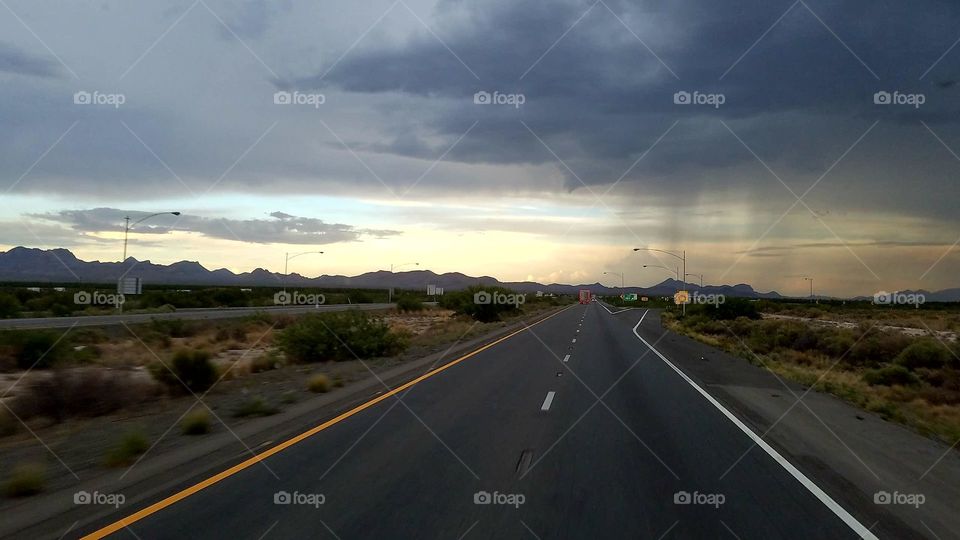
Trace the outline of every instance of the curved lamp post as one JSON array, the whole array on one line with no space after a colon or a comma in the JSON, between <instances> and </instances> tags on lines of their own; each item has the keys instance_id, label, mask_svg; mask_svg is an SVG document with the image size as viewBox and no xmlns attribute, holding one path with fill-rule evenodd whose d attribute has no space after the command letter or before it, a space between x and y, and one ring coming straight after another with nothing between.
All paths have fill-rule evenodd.
<instances>
[{"instance_id":1,"label":"curved lamp post","mask_svg":"<svg viewBox=\"0 0 960 540\"><path fill-rule=\"evenodd\" d=\"M409 265L419 266L419 262L407 262L394 265L396 264L391 264L391 270L390 268L391 276L391 281L390 286L388 289L388 303L392 303L393 283L393 274L395 269L398 269L404 266L411 266Z\"/></svg>"},{"instance_id":2,"label":"curved lamp post","mask_svg":"<svg viewBox=\"0 0 960 540\"><path fill-rule=\"evenodd\" d=\"M303 255L312 254L324 254L324 251L305 251L307 252L302 252L291 255L289 252L285 253L285 262L283 278L283 292L286 293L286 287L285 283L288 275L288 266L289 260Z\"/></svg>"},{"instance_id":3,"label":"curved lamp post","mask_svg":"<svg viewBox=\"0 0 960 540\"><path fill-rule=\"evenodd\" d=\"M619 276L621 279L621 289L624 289L624 274L622 273L604 271L602 275L607 275L609 274Z\"/></svg>"},{"instance_id":4,"label":"curved lamp post","mask_svg":"<svg viewBox=\"0 0 960 540\"><path fill-rule=\"evenodd\" d=\"M643 251L648 251L662 253L672 256L682 261L683 269L683 273L685 277L686 274L686 259L685 250L681 250L679 253L671 251L652 248L634 248L633 250L634 252ZM682 304L682 311L685 315L685 304ZM678 269L677 273L678 277L678 281L680 281L679 276L680 273Z\"/></svg>"}]
</instances>

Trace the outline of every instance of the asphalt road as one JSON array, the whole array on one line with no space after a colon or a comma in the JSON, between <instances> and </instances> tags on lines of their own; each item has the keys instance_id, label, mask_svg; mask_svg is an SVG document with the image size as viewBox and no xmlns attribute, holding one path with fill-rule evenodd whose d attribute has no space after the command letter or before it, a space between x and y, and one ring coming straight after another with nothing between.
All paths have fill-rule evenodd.
<instances>
[{"instance_id":1,"label":"asphalt road","mask_svg":"<svg viewBox=\"0 0 960 540\"><path fill-rule=\"evenodd\" d=\"M855 538L872 534L774 451L743 452L754 444L747 432L643 341L670 357L656 313L637 310L613 314L597 303L570 308L371 405L262 460L182 493L149 509L123 508L109 520L84 529L89 533L140 510L114 537L161 538L616 538Z\"/></svg>"},{"instance_id":2,"label":"asphalt road","mask_svg":"<svg viewBox=\"0 0 960 540\"><path fill-rule=\"evenodd\" d=\"M204 309L184 309L173 312L159 313L142 313L64 317L6 319L0 320L0 329L45 329L111 325L147 323L154 319L163 320L175 319L192 320L239 318L261 312L267 312L277 314L298 314L329 311L342 311L350 309L375 310L391 308L394 304L377 303L379 304L328 304L316 306L312 305L251 307Z\"/></svg>"}]
</instances>

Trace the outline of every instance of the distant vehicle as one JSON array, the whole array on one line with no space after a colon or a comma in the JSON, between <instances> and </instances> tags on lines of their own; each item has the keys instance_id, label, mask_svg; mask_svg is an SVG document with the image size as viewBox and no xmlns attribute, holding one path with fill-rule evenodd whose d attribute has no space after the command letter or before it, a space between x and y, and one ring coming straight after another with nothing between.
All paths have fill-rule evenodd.
<instances>
[{"instance_id":1,"label":"distant vehicle","mask_svg":"<svg viewBox=\"0 0 960 540\"><path fill-rule=\"evenodd\" d=\"M591 302L592 296L590 289L583 289L579 291L579 304L588 304Z\"/></svg>"}]
</instances>

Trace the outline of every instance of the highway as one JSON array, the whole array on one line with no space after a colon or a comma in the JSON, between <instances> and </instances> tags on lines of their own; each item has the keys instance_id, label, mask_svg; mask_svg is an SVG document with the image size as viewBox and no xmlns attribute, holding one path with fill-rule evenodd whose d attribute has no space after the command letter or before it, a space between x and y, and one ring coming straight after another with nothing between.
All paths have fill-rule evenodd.
<instances>
[{"instance_id":1,"label":"highway","mask_svg":"<svg viewBox=\"0 0 960 540\"><path fill-rule=\"evenodd\" d=\"M144 507L123 509L81 530L92 538L338 538L840 538L875 537L856 518L765 443L749 453L752 432L670 362L670 346L655 311L634 309L618 312L596 303L575 305L332 419L319 418L316 429L231 469Z\"/></svg>"},{"instance_id":2,"label":"highway","mask_svg":"<svg viewBox=\"0 0 960 540\"><path fill-rule=\"evenodd\" d=\"M9 329L46 329L147 323L154 319L161 320L179 319L186 320L205 320L239 318L262 312L274 314L301 314L313 312L342 311L351 309L366 310L376 310L392 308L395 304L379 303L369 304L328 304L320 305L272 306L250 307L183 309L172 312L152 313L139 313L60 317L5 319L0 320L0 330Z\"/></svg>"}]
</instances>

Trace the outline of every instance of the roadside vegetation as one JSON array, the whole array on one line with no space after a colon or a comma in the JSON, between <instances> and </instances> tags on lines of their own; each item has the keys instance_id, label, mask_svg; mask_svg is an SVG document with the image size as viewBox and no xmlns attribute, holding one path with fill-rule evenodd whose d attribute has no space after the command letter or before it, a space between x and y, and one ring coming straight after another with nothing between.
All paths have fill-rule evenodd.
<instances>
[{"instance_id":1,"label":"roadside vegetation","mask_svg":"<svg viewBox=\"0 0 960 540\"><path fill-rule=\"evenodd\" d=\"M0 284L0 318L38 317L111 314L117 310L115 305L98 305L94 302L78 303L75 294L86 294L90 297L107 298L116 292L116 284L90 284L79 288L76 283L42 284L32 288L26 284ZM124 312L159 313L191 308L262 307L275 305L275 295L284 289L280 287L203 287L154 285L144 290L142 295L125 297ZM322 295L328 304L386 303L388 299L388 290L299 287L291 284L286 290L304 295ZM422 302L428 298L422 292L400 291L402 297Z\"/></svg>"},{"instance_id":2,"label":"roadside vegetation","mask_svg":"<svg viewBox=\"0 0 960 540\"><path fill-rule=\"evenodd\" d=\"M381 372L510 325L518 318L547 312L572 299L529 299L518 308L498 311L496 320L481 323L468 312L424 304L420 298L400 296L401 310L333 312L297 315L260 312L242 318L226 320L158 320L138 325L48 330L0 331L0 423L0 486L15 479L11 464L32 462L46 451L33 434L56 449L58 455L77 472L85 469L129 466L147 451L151 457L216 432L222 421L227 429L255 418L277 414L293 404L367 378ZM63 467L52 467L43 474L40 484L53 489L69 475ZM37 490L16 488L19 497ZM25 485L32 475L17 473ZM200 395L210 410L195 401Z\"/></svg>"},{"instance_id":3,"label":"roadside vegetation","mask_svg":"<svg viewBox=\"0 0 960 540\"><path fill-rule=\"evenodd\" d=\"M664 322L669 328L742 357L783 377L837 396L853 404L952 444L960 439L960 344L928 331L916 334L902 331L892 323L914 318L922 326L932 327L957 316L954 310L892 310L854 308L848 312L841 306L792 305L780 303L771 309L772 303L729 299L719 309L712 306L688 306L686 317L680 318L674 308L665 313ZM828 325L817 322L825 314L854 324ZM800 318L771 317L786 314L805 314Z\"/></svg>"}]
</instances>

